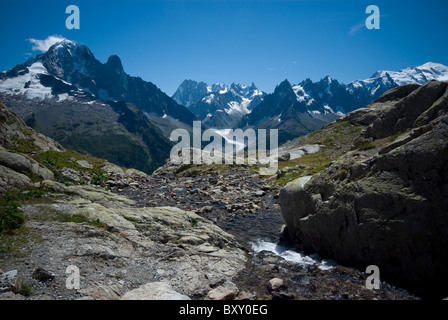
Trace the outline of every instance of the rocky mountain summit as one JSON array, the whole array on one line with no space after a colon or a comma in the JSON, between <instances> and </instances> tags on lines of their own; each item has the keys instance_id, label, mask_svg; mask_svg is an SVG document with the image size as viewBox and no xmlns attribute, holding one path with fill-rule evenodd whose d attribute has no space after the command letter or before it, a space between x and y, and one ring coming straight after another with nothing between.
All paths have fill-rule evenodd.
<instances>
[{"instance_id":1,"label":"rocky mountain summit","mask_svg":"<svg viewBox=\"0 0 448 320\"><path fill-rule=\"evenodd\" d=\"M41 99L54 98L59 101L85 95L91 95L98 99L116 101L122 101L134 104L144 112L161 117L165 114L190 125L197 118L186 108L178 104L153 84L138 77L132 77L125 72L119 57L111 54L106 63L102 63L98 60L87 46L70 40L65 39L51 46L46 52L32 57L23 64L18 65L12 69L0 73L0 91L4 92L9 95L22 95L30 99L37 98Z\"/></svg>"},{"instance_id":2,"label":"rocky mountain summit","mask_svg":"<svg viewBox=\"0 0 448 320\"><path fill-rule=\"evenodd\" d=\"M191 80L184 80L176 91L172 97L177 103L187 106L206 126L222 129L232 128L236 128L239 122L243 116L251 112L263 99L266 94L258 89L253 82L250 86L233 83L229 85L218 83L212 85L208 85L203 82L198 82Z\"/></svg>"},{"instance_id":3,"label":"rocky mountain summit","mask_svg":"<svg viewBox=\"0 0 448 320\"><path fill-rule=\"evenodd\" d=\"M295 180L281 190L280 203L287 227L287 235L297 245L335 260L343 264L363 268L369 265L378 265L383 277L428 297L446 296L447 283L444 276L448 262L447 240L448 220L447 210L448 200L448 114L448 83L432 81L424 85L408 84L388 91L367 107L348 114L334 123L311 135L303 140L322 137L336 126L353 128L351 138L344 143L346 149L328 163L328 167L320 171L307 182ZM338 144L333 150L342 149L344 145Z\"/></svg>"}]
</instances>

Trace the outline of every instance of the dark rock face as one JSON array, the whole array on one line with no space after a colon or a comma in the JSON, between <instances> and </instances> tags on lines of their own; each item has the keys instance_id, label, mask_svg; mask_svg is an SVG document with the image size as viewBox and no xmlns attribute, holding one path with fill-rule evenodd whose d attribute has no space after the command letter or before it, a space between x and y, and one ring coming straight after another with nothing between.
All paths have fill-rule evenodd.
<instances>
[{"instance_id":1,"label":"dark rock face","mask_svg":"<svg viewBox=\"0 0 448 320\"><path fill-rule=\"evenodd\" d=\"M446 295L448 282L445 275L448 264L448 102L448 84L434 81L422 86L403 86L388 92L366 108L349 114L340 120L364 126L365 130L357 140L370 142L374 150L366 151L352 150L337 160L327 169L314 176L307 184L301 185L296 181L286 186L280 193L280 201L289 236L294 242L344 264L358 267L363 270L369 265L378 265L383 276L419 292L424 296Z\"/></svg>"}]
</instances>

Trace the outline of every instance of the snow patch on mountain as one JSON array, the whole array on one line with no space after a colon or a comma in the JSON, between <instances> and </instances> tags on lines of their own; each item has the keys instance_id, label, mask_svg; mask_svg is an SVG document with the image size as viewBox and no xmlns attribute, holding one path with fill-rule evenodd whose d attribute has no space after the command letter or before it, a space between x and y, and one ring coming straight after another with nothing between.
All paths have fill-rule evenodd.
<instances>
[{"instance_id":1,"label":"snow patch on mountain","mask_svg":"<svg viewBox=\"0 0 448 320\"><path fill-rule=\"evenodd\" d=\"M34 62L31 66L27 68L28 72L21 74L16 77L11 77L4 80L0 80L0 91L8 94L17 95L24 95L26 98L31 99L37 98L42 99L49 98L53 96L50 87L46 87L41 84L40 80L40 76L44 74L48 74L47 70L41 62Z\"/></svg>"},{"instance_id":2,"label":"snow patch on mountain","mask_svg":"<svg viewBox=\"0 0 448 320\"><path fill-rule=\"evenodd\" d=\"M250 111L248 108L252 100L243 97L241 102L239 103L236 101L232 101L228 103L229 108L224 109L225 112L230 115L235 114L239 114L244 115L250 113Z\"/></svg>"},{"instance_id":3,"label":"snow patch on mountain","mask_svg":"<svg viewBox=\"0 0 448 320\"><path fill-rule=\"evenodd\" d=\"M302 86L298 85L292 87L293 90L296 95L298 103L299 102L303 102L308 101L309 103L310 98L309 94L307 94Z\"/></svg>"}]
</instances>

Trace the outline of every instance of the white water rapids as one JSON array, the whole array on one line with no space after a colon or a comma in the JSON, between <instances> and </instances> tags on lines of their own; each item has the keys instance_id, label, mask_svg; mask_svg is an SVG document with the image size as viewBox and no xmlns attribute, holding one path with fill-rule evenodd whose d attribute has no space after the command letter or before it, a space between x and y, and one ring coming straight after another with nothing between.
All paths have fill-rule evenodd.
<instances>
[{"instance_id":1,"label":"white water rapids","mask_svg":"<svg viewBox=\"0 0 448 320\"><path fill-rule=\"evenodd\" d=\"M263 251L267 251L281 257L286 260L286 261L303 265L312 265L316 264L319 269L324 270L328 270L332 268L338 264L332 260L325 260L320 258L318 254L309 255L305 255L294 250L286 248L278 244L261 240L259 240L252 244L252 249L255 253L259 253Z\"/></svg>"}]
</instances>

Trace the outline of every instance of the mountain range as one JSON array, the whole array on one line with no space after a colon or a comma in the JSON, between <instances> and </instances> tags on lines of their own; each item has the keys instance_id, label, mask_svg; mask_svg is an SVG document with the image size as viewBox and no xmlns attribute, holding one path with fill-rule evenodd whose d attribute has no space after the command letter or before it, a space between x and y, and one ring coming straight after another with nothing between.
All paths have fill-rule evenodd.
<instances>
[{"instance_id":1,"label":"mountain range","mask_svg":"<svg viewBox=\"0 0 448 320\"><path fill-rule=\"evenodd\" d=\"M159 167L169 155L172 144L160 128L146 115L169 116L179 123L190 123L197 118L186 108L178 104L154 85L139 78L129 76L124 72L120 59L116 56L111 56L105 64L98 61L87 46L78 44L72 41L65 40L51 46L45 53L34 56L24 63L0 74L0 99L31 126L40 132L56 140L65 147L105 159L122 166L135 168L149 173Z\"/></svg>"},{"instance_id":2,"label":"mountain range","mask_svg":"<svg viewBox=\"0 0 448 320\"><path fill-rule=\"evenodd\" d=\"M279 144L283 143L289 140L316 130L347 113L366 106L390 89L406 84L423 84L431 80L448 81L448 67L437 63L427 63L418 67L404 69L397 72L389 71L378 71L368 79L354 81L346 85L328 76L317 82L307 79L296 85L291 84L287 79L277 86L273 93L264 96L262 101L249 113L242 118L238 126L244 128L251 127L256 128L279 129Z\"/></svg>"},{"instance_id":3,"label":"mountain range","mask_svg":"<svg viewBox=\"0 0 448 320\"><path fill-rule=\"evenodd\" d=\"M169 97L153 84L138 77L132 77L125 73L120 58L112 54L104 64L97 60L88 47L69 40L63 40L49 48L47 52L30 58L26 63L17 66L11 70L0 74L0 78L2 90L11 93L24 95L28 98L38 97L43 98L48 98L52 96L57 96L59 100L66 99L70 96L75 96L81 92L92 95L98 99L117 101L124 101L135 104L144 112L162 117L167 115L189 124L196 118L188 109L177 104Z\"/></svg>"},{"instance_id":4,"label":"mountain range","mask_svg":"<svg viewBox=\"0 0 448 320\"><path fill-rule=\"evenodd\" d=\"M182 128L191 131L193 121L201 120L204 128L211 127L219 129L236 128L279 129L279 144L319 129L347 113L366 106L388 90L409 83L423 84L431 80L448 81L448 66L430 62L418 67L411 67L398 71L378 71L369 78L344 84L328 76L316 82L306 79L295 85L286 80L282 82L269 94L258 89L253 82L249 85L216 83L212 85L192 80L184 80L171 98L154 84L126 73L118 56L112 54L105 63L98 61L87 46L66 39L53 45L46 51L9 70L0 73L0 100L36 130L56 140L65 147L106 159L121 166L133 167L146 172L152 172L166 160L173 144L168 138L173 129Z\"/></svg>"},{"instance_id":5,"label":"mountain range","mask_svg":"<svg viewBox=\"0 0 448 320\"><path fill-rule=\"evenodd\" d=\"M237 127L240 120L243 116L251 112L263 99L266 93L258 90L253 82L250 86L233 83L229 85L218 83L211 85L205 83L192 80L184 80L176 91L172 97L176 102L187 107L193 113L207 126L220 129Z\"/></svg>"}]
</instances>

